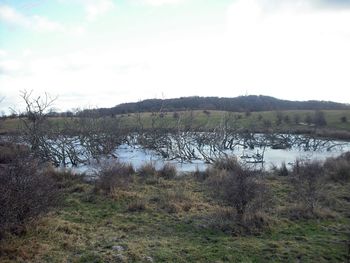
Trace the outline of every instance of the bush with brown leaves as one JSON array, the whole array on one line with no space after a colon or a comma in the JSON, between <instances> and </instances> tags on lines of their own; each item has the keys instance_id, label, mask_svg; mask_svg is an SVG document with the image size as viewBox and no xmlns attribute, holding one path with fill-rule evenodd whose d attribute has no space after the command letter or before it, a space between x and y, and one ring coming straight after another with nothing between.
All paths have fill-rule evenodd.
<instances>
[{"instance_id":1,"label":"bush with brown leaves","mask_svg":"<svg viewBox=\"0 0 350 263\"><path fill-rule=\"evenodd\" d=\"M37 161L29 156L18 154L18 156L0 169L0 239L1 237L1 233L8 231L15 233L24 226L26 222L46 212L51 208L56 206L60 203L61 197L61 192L54 178L43 171Z\"/></svg>"}]
</instances>

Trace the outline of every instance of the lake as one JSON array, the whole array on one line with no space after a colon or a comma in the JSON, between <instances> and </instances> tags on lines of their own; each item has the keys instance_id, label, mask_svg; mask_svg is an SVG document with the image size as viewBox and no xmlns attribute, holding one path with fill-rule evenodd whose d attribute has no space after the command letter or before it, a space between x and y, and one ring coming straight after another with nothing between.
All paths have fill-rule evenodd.
<instances>
[{"instance_id":1,"label":"lake","mask_svg":"<svg viewBox=\"0 0 350 263\"><path fill-rule=\"evenodd\" d=\"M314 138L306 140L306 136L302 136L298 135L298 138L291 137L294 142L289 147L281 149L271 142L262 145L261 141L257 140L249 145L242 143L236 143L241 140L234 141L235 146L229 149L221 149L220 156L236 156L241 162L246 163L258 169L263 168L268 170L275 166L279 167L284 162L288 167L292 167L293 163L298 159L305 160L324 160L330 157L336 157L345 152L350 151L350 142L343 141L315 139ZM111 161L118 161L126 163L131 163L136 169L148 162L152 162L158 169L167 163L174 164L180 172L191 172L197 170L203 171L211 165L199 153L196 146L193 142L189 151L193 153L194 158L185 161L180 155L168 156L172 158L166 158L156 150L152 149L148 149L138 144L125 144L120 145L115 149L114 154L118 158L108 159ZM95 169L95 164L78 166L77 171L90 173ZM209 148L204 151L210 152ZM258 138L263 135L257 135Z\"/></svg>"}]
</instances>

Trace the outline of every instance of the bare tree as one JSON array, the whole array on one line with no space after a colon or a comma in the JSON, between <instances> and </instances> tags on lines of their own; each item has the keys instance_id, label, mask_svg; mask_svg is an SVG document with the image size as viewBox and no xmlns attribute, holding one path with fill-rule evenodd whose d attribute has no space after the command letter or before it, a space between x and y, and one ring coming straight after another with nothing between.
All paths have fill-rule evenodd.
<instances>
[{"instance_id":1,"label":"bare tree","mask_svg":"<svg viewBox=\"0 0 350 263\"><path fill-rule=\"evenodd\" d=\"M101 157L116 157L114 153L116 147L125 142L129 140L128 135L129 130L123 126L121 121L121 117L100 117L97 111L88 110L84 117L78 118L75 119L75 125L76 129L74 133L78 141L78 145L83 149L85 161L89 162L90 158L99 161Z\"/></svg>"},{"instance_id":2,"label":"bare tree","mask_svg":"<svg viewBox=\"0 0 350 263\"><path fill-rule=\"evenodd\" d=\"M48 124L47 119L47 114L49 113L52 106L57 97L52 98L49 94L45 93L44 96L33 97L33 91L29 92L25 90L21 92L21 98L24 100L26 107L24 114L20 117L24 126L24 132L26 141L30 146L34 154L38 157L47 159L47 153L45 153L46 148L41 146L46 145L46 137Z\"/></svg>"}]
</instances>

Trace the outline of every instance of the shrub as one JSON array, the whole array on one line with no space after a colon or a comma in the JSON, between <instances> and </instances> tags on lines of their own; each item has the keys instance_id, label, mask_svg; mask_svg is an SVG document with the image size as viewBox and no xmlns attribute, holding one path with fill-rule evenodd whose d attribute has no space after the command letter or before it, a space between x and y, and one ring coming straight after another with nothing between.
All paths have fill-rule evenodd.
<instances>
[{"instance_id":1,"label":"shrub","mask_svg":"<svg viewBox=\"0 0 350 263\"><path fill-rule=\"evenodd\" d=\"M146 163L139 168L137 172L139 176L146 178L147 177L152 177L156 175L157 173L157 171L154 164L151 162L147 163Z\"/></svg>"},{"instance_id":2,"label":"shrub","mask_svg":"<svg viewBox=\"0 0 350 263\"><path fill-rule=\"evenodd\" d=\"M27 146L16 144L3 142L1 143L0 144L0 164L7 164L11 162L17 158L20 154L20 156L24 156L29 154L29 149Z\"/></svg>"},{"instance_id":3,"label":"shrub","mask_svg":"<svg viewBox=\"0 0 350 263\"><path fill-rule=\"evenodd\" d=\"M278 176L288 176L289 172L286 166L285 162L282 162L281 167L277 169L277 172Z\"/></svg>"},{"instance_id":4,"label":"shrub","mask_svg":"<svg viewBox=\"0 0 350 263\"><path fill-rule=\"evenodd\" d=\"M189 211L192 207L192 203L193 203L191 194L186 189L185 185L180 185L171 189L167 189L158 196L158 200L160 207L169 213L177 213L181 211Z\"/></svg>"},{"instance_id":5,"label":"shrub","mask_svg":"<svg viewBox=\"0 0 350 263\"><path fill-rule=\"evenodd\" d=\"M337 158L328 158L325 163L324 165L326 174L330 180L338 182L346 182L350 181L350 152L346 152L348 153L343 154Z\"/></svg>"},{"instance_id":6,"label":"shrub","mask_svg":"<svg viewBox=\"0 0 350 263\"><path fill-rule=\"evenodd\" d=\"M0 170L0 201L1 205L0 212L0 235L7 231L14 233L20 233L26 222L46 212L51 208L56 206L60 203L61 197L61 193L53 177L45 173L39 166L36 160L28 156L18 155L17 158Z\"/></svg>"},{"instance_id":7,"label":"shrub","mask_svg":"<svg viewBox=\"0 0 350 263\"><path fill-rule=\"evenodd\" d=\"M276 114L276 125L278 126L282 124L283 118L283 113L279 111L277 111Z\"/></svg>"},{"instance_id":8,"label":"shrub","mask_svg":"<svg viewBox=\"0 0 350 263\"><path fill-rule=\"evenodd\" d=\"M294 124L298 124L296 125L300 124L300 115L299 114L295 114L293 117Z\"/></svg>"},{"instance_id":9,"label":"shrub","mask_svg":"<svg viewBox=\"0 0 350 263\"><path fill-rule=\"evenodd\" d=\"M46 175L52 177L56 182L58 187L63 189L72 188L76 188L79 184L83 184L85 183L84 174L78 174L74 173L71 169L66 168L58 170L52 167L53 166L48 166L44 171Z\"/></svg>"},{"instance_id":10,"label":"shrub","mask_svg":"<svg viewBox=\"0 0 350 263\"><path fill-rule=\"evenodd\" d=\"M208 227L220 230L224 232L231 232L235 227L235 223L234 225L235 219L235 212L231 209L233 208L220 207L213 212L215 213L210 214L207 219L208 221Z\"/></svg>"},{"instance_id":11,"label":"shrub","mask_svg":"<svg viewBox=\"0 0 350 263\"><path fill-rule=\"evenodd\" d=\"M146 201L142 199L138 199L136 200L135 200L130 203L129 204L127 210L130 212L135 212L144 211L146 208Z\"/></svg>"},{"instance_id":12,"label":"shrub","mask_svg":"<svg viewBox=\"0 0 350 263\"><path fill-rule=\"evenodd\" d=\"M327 125L327 123L324 112L317 110L319 111L315 111L314 118L314 122L316 126L322 127Z\"/></svg>"},{"instance_id":13,"label":"shrub","mask_svg":"<svg viewBox=\"0 0 350 263\"><path fill-rule=\"evenodd\" d=\"M313 119L310 114L307 114L305 117L304 121L309 125L311 125L313 121Z\"/></svg>"},{"instance_id":14,"label":"shrub","mask_svg":"<svg viewBox=\"0 0 350 263\"><path fill-rule=\"evenodd\" d=\"M287 215L289 219L293 220L310 219L316 219L314 218L321 219L332 219L336 217L336 213L328 209L322 208L315 208L312 212L303 205L297 204L293 204L284 209L284 210L282 214Z\"/></svg>"},{"instance_id":15,"label":"shrub","mask_svg":"<svg viewBox=\"0 0 350 263\"><path fill-rule=\"evenodd\" d=\"M123 189L127 189L132 181L134 172L133 166L129 164L125 164L117 162L109 163L108 162L101 165L100 169L98 170L95 188L97 191L101 191L105 194L113 194L117 190Z\"/></svg>"},{"instance_id":16,"label":"shrub","mask_svg":"<svg viewBox=\"0 0 350 263\"><path fill-rule=\"evenodd\" d=\"M289 115L285 115L283 118L283 121L287 124L289 124L291 121Z\"/></svg>"},{"instance_id":17,"label":"shrub","mask_svg":"<svg viewBox=\"0 0 350 263\"><path fill-rule=\"evenodd\" d=\"M203 110L203 113L208 116L212 113L211 112L207 110Z\"/></svg>"},{"instance_id":18,"label":"shrub","mask_svg":"<svg viewBox=\"0 0 350 263\"><path fill-rule=\"evenodd\" d=\"M263 126L266 128L271 128L272 126L272 122L269 120L263 120Z\"/></svg>"},{"instance_id":19,"label":"shrub","mask_svg":"<svg viewBox=\"0 0 350 263\"><path fill-rule=\"evenodd\" d=\"M237 158L233 157L227 157L219 159L218 159L214 161L213 166L214 169L232 171L236 171L241 169L241 165L238 163Z\"/></svg>"},{"instance_id":20,"label":"shrub","mask_svg":"<svg viewBox=\"0 0 350 263\"><path fill-rule=\"evenodd\" d=\"M175 178L177 174L177 170L174 164L167 163L158 171L158 175L163 178L167 179L171 179Z\"/></svg>"},{"instance_id":21,"label":"shrub","mask_svg":"<svg viewBox=\"0 0 350 263\"><path fill-rule=\"evenodd\" d=\"M196 180L201 182L207 179L209 175L210 171L210 169L206 169L205 171L200 171L198 167L195 168L197 169L193 172L193 176Z\"/></svg>"},{"instance_id":22,"label":"shrub","mask_svg":"<svg viewBox=\"0 0 350 263\"><path fill-rule=\"evenodd\" d=\"M222 168L210 176L207 181L209 187L214 197L218 198L228 205L235 209L237 219L239 223L243 223L246 221L248 213L253 214L266 208L268 201L268 191L264 184L255 176L254 177L255 172L245 167L243 167L234 159L227 159L216 163L221 165L215 166Z\"/></svg>"},{"instance_id":23,"label":"shrub","mask_svg":"<svg viewBox=\"0 0 350 263\"><path fill-rule=\"evenodd\" d=\"M342 116L340 119L341 123L346 123L347 121L347 117L346 116Z\"/></svg>"},{"instance_id":24,"label":"shrub","mask_svg":"<svg viewBox=\"0 0 350 263\"><path fill-rule=\"evenodd\" d=\"M300 211L305 211L305 213L314 214L315 209L318 205L321 198L323 197L324 171L322 163L318 161L308 162L297 161L293 168L291 181L292 187L291 198L297 202L301 207Z\"/></svg>"}]
</instances>

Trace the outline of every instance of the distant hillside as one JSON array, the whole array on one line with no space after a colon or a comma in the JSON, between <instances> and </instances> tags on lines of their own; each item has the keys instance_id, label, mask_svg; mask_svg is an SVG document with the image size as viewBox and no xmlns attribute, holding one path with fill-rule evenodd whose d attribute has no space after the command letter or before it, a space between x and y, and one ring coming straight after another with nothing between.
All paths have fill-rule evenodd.
<instances>
[{"instance_id":1,"label":"distant hillside","mask_svg":"<svg viewBox=\"0 0 350 263\"><path fill-rule=\"evenodd\" d=\"M137 102L120 104L111 108L104 108L96 109L100 115L110 115L140 112L178 111L189 110L216 110L240 112L253 111L264 111L287 110L335 110L350 109L349 105L328 101L294 101L282 100L272 97L251 95L249 96L242 96L231 98L209 97L184 97L172 99L149 99ZM81 114L87 113L87 111L83 111Z\"/></svg>"}]
</instances>

